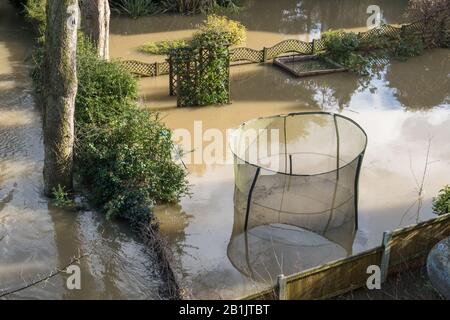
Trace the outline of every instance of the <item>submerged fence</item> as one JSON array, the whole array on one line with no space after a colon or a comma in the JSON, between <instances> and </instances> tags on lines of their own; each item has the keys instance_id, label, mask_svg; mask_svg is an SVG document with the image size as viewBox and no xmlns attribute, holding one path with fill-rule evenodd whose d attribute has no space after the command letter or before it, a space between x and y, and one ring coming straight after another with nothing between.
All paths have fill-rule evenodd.
<instances>
[{"instance_id":1,"label":"submerged fence","mask_svg":"<svg viewBox=\"0 0 450 320\"><path fill-rule=\"evenodd\" d=\"M295 39L289 39L280 42L271 47L265 47L261 50L245 47L239 47L230 49L230 65L235 65L245 63L260 63L269 61L279 56L293 53L307 55L314 54L324 49L324 39L317 39L307 42ZM385 25L363 32L358 33L358 36L362 42L368 42L377 37L385 37L389 39L397 39L406 33L412 33L421 36L425 43L435 35L429 32L424 32L424 22L413 22L415 23L406 24L399 26ZM152 77L170 74L170 65L169 61L161 62L148 63L132 60L122 62L123 67L130 72L139 76L146 77ZM447 38L450 38L450 17L447 17L446 24L444 28Z\"/></svg>"},{"instance_id":2,"label":"submerged fence","mask_svg":"<svg viewBox=\"0 0 450 320\"><path fill-rule=\"evenodd\" d=\"M286 299L293 300L326 299L365 286L368 277L367 268L372 265L380 266L383 283L388 276L406 270L412 266L423 265L429 252L436 243L450 235L450 212L448 214L411 226L384 233L382 242L380 246L364 252L295 274L286 277L282 275L278 276L277 284L263 291L242 298L243 300Z\"/></svg>"}]
</instances>

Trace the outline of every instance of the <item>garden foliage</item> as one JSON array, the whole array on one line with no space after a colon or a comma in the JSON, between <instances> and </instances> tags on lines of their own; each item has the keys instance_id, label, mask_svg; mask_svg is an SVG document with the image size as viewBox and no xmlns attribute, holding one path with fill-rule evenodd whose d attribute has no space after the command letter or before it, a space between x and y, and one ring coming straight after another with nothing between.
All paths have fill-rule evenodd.
<instances>
[{"instance_id":1,"label":"garden foliage","mask_svg":"<svg viewBox=\"0 0 450 320\"><path fill-rule=\"evenodd\" d=\"M442 215L448 213L450 213L450 185L447 185L441 189L438 194L437 197L433 198L433 210L435 214Z\"/></svg>"},{"instance_id":2,"label":"garden foliage","mask_svg":"<svg viewBox=\"0 0 450 320\"><path fill-rule=\"evenodd\" d=\"M225 37L221 39L214 35L212 41L208 34L203 33L203 36L195 39L189 46L171 50L170 55L170 62L172 66L173 77L176 77L176 91L178 102L178 106L199 106L230 103L229 70L229 54L228 45Z\"/></svg>"},{"instance_id":3,"label":"garden foliage","mask_svg":"<svg viewBox=\"0 0 450 320\"><path fill-rule=\"evenodd\" d=\"M94 47L81 32L78 37L77 58L78 92L76 97L75 116L75 173L90 201L98 208L106 213L108 217L120 217L129 219L134 226L152 219L152 207L159 202L172 202L188 192L185 168L172 160L172 153L176 150L171 138L171 132L160 120L158 114L140 108L137 103L137 81L132 75L122 69L119 63L106 61L98 58ZM42 46L34 55L35 66L32 75L38 95L42 84L41 70L44 52Z\"/></svg>"}]
</instances>

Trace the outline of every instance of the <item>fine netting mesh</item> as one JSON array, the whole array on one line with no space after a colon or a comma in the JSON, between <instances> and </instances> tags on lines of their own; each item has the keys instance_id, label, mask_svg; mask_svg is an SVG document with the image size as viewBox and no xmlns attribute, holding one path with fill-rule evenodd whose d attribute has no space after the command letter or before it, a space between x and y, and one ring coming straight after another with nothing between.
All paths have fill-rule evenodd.
<instances>
[{"instance_id":1,"label":"fine netting mesh","mask_svg":"<svg viewBox=\"0 0 450 320\"><path fill-rule=\"evenodd\" d=\"M233 232L228 249L228 255L232 263L245 274L264 278L263 274L274 275L311 267L344 256L351 254L354 235L357 228L357 194L359 173L367 141L366 135L359 125L350 119L342 116L324 112L310 112L285 115L256 119L243 124L233 135L232 148L235 159L235 216Z\"/></svg>"}]
</instances>

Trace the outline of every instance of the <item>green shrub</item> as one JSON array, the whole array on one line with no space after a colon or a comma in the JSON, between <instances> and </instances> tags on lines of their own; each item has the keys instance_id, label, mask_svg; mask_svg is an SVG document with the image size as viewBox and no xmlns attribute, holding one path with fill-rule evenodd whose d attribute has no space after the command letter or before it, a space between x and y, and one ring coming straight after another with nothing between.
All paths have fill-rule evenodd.
<instances>
[{"instance_id":1,"label":"green shrub","mask_svg":"<svg viewBox=\"0 0 450 320\"><path fill-rule=\"evenodd\" d=\"M424 44L420 36L415 35L414 33L409 32L403 34L394 44L391 50L391 54L395 57L404 60L411 57L417 56L422 54L424 50Z\"/></svg>"},{"instance_id":2,"label":"green shrub","mask_svg":"<svg viewBox=\"0 0 450 320\"><path fill-rule=\"evenodd\" d=\"M170 51L170 50L178 48L188 46L189 42L185 40L168 40L166 41L150 42L143 45L139 48L139 51L152 55L168 55Z\"/></svg>"},{"instance_id":3,"label":"green shrub","mask_svg":"<svg viewBox=\"0 0 450 320\"><path fill-rule=\"evenodd\" d=\"M77 66L78 68L79 84L76 102L76 142L75 157L76 171L84 185L88 186L90 191L90 200L97 206L104 209L108 217L124 217L135 223L149 218L152 206L158 202L171 202L176 200L187 192L186 172L183 167L173 162L172 155L174 148L170 130L162 124L157 114L140 109L136 103L137 87L135 78L122 70L119 64L97 59L93 48L86 40L82 40L79 45Z\"/></svg>"},{"instance_id":4,"label":"green shrub","mask_svg":"<svg viewBox=\"0 0 450 320\"><path fill-rule=\"evenodd\" d=\"M170 50L170 58L172 62L174 73L177 77L177 92L178 106L199 106L230 103L229 71L229 52L228 47L232 44L237 44L245 40L246 31L244 26L238 22L231 20L227 18L214 15L209 15L188 46L177 48Z\"/></svg>"},{"instance_id":5,"label":"green shrub","mask_svg":"<svg viewBox=\"0 0 450 320\"><path fill-rule=\"evenodd\" d=\"M205 21L200 26L198 31L194 35L192 40L171 40L155 42L151 42L143 45L138 50L144 53L156 55L168 55L172 49L182 48L189 46L200 46L206 43L221 43L229 46L238 45L245 41L246 37L246 28L239 22L231 20L226 17L214 15L209 15Z\"/></svg>"},{"instance_id":6,"label":"green shrub","mask_svg":"<svg viewBox=\"0 0 450 320\"><path fill-rule=\"evenodd\" d=\"M93 45L80 33L77 50L77 62L78 88L75 111L75 175L88 192L88 197L92 204L106 213L109 218L118 217L126 218L135 226L144 221L149 221L152 217L152 208L155 203L175 201L188 192L185 168L172 161L172 153L175 149L171 137L171 132L160 120L157 114L139 108L137 104L137 82L133 76L122 69L119 63L106 61L99 59ZM34 54L36 66L32 74L38 94L41 88L43 52L42 47ZM55 190L57 203L66 204L66 194L64 190Z\"/></svg>"},{"instance_id":7,"label":"green shrub","mask_svg":"<svg viewBox=\"0 0 450 320\"><path fill-rule=\"evenodd\" d=\"M178 106L199 106L229 103L229 52L228 47L225 43L215 42L205 42L193 41L189 47L171 50L170 57L174 73L177 77L177 102Z\"/></svg>"},{"instance_id":8,"label":"green shrub","mask_svg":"<svg viewBox=\"0 0 450 320\"><path fill-rule=\"evenodd\" d=\"M228 17L213 15L209 15L199 28L199 31L194 34L194 41L201 42L215 42L226 43L231 46L238 45L246 40L246 27L239 22L226 18Z\"/></svg>"},{"instance_id":9,"label":"green shrub","mask_svg":"<svg viewBox=\"0 0 450 320\"><path fill-rule=\"evenodd\" d=\"M59 185L58 186L58 187L53 189L52 193L53 197L53 203L56 207L65 208L73 208L75 205L74 200L70 199L69 194L64 188Z\"/></svg>"},{"instance_id":10,"label":"green shrub","mask_svg":"<svg viewBox=\"0 0 450 320\"><path fill-rule=\"evenodd\" d=\"M346 32L342 30L337 30L335 31L327 31L322 35L322 39L324 42L324 50L321 54L334 61L344 66L350 70L362 74L366 74L368 71L369 60L357 52L357 51L361 44L358 35L352 32Z\"/></svg>"},{"instance_id":11,"label":"green shrub","mask_svg":"<svg viewBox=\"0 0 450 320\"><path fill-rule=\"evenodd\" d=\"M442 215L450 212L450 186L446 184L439 192L437 197L433 198L433 212L439 215Z\"/></svg>"},{"instance_id":12,"label":"green shrub","mask_svg":"<svg viewBox=\"0 0 450 320\"><path fill-rule=\"evenodd\" d=\"M41 41L45 33L46 17L46 6L47 0L9 0L19 9L20 14L24 15L26 19L30 22L33 27L37 29L38 35Z\"/></svg>"},{"instance_id":13,"label":"green shrub","mask_svg":"<svg viewBox=\"0 0 450 320\"><path fill-rule=\"evenodd\" d=\"M104 61L98 58L92 45L85 37L80 34L79 37L77 51L77 62L78 88L76 100L76 115L77 125L92 124L102 126L119 116L132 105L138 96L136 79L128 73L121 69L117 63Z\"/></svg>"},{"instance_id":14,"label":"green shrub","mask_svg":"<svg viewBox=\"0 0 450 320\"><path fill-rule=\"evenodd\" d=\"M336 30L334 31L327 31L322 35L322 39L324 42L325 51L335 60L343 60L348 59L350 53L356 51L360 44L360 41L358 35L352 32L346 32L342 30Z\"/></svg>"}]
</instances>

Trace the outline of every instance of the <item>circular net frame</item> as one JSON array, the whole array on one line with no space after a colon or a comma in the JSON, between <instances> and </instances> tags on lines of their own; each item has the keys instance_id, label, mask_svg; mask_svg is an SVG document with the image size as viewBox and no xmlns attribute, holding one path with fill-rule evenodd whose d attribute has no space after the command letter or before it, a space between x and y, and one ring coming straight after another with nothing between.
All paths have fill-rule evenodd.
<instances>
[{"instance_id":1,"label":"circular net frame","mask_svg":"<svg viewBox=\"0 0 450 320\"><path fill-rule=\"evenodd\" d=\"M344 116L325 112L306 112L255 119L245 123L233 133L231 149L234 155L235 167L235 214L233 232L228 248L228 255L233 265L246 275L265 278L264 274L271 277L281 273L287 274L300 271L351 254L354 237L358 224L357 210L359 173L367 143L367 137L363 129L354 121Z\"/></svg>"}]
</instances>

